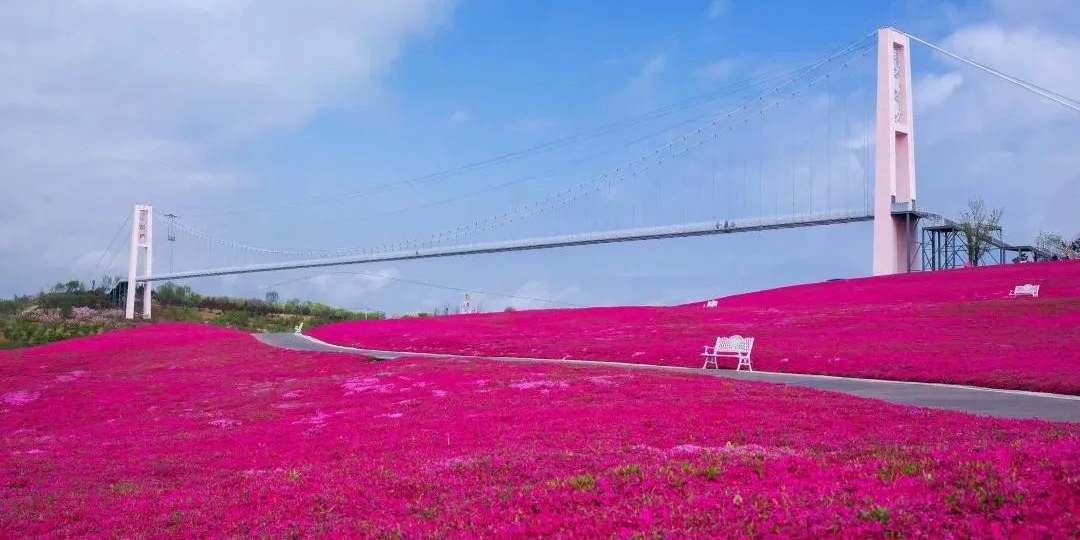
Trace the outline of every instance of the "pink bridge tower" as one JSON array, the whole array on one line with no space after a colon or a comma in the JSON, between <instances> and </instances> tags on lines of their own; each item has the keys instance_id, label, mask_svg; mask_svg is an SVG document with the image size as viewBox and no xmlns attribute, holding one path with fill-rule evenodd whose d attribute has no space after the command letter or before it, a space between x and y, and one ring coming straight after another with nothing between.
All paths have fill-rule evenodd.
<instances>
[{"instance_id":1,"label":"pink bridge tower","mask_svg":"<svg viewBox=\"0 0 1080 540\"><path fill-rule=\"evenodd\" d=\"M873 275L881 275L908 272L911 265L916 235L916 220L911 219L916 197L911 76L909 42L907 36L891 28L881 28L878 33L877 93L876 110L876 162L874 196Z\"/></svg>"}]
</instances>

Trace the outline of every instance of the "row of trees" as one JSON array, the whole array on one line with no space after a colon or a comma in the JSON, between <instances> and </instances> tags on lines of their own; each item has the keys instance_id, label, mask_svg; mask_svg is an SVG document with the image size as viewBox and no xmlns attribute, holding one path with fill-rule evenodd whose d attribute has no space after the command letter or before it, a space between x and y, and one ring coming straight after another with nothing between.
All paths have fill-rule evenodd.
<instances>
[{"instance_id":1,"label":"row of trees","mask_svg":"<svg viewBox=\"0 0 1080 540\"><path fill-rule=\"evenodd\" d=\"M983 257L992 248L992 241L1000 232L1001 228L1000 223L1003 212L1003 208L988 209L982 200L974 199L969 201L967 210L961 216L959 227L965 238L969 260L972 265L977 266ZM1035 247L1057 259L1069 259L1080 258L1080 234L1071 240L1067 240L1057 233L1040 232L1035 241Z\"/></svg>"},{"instance_id":2,"label":"row of trees","mask_svg":"<svg viewBox=\"0 0 1080 540\"><path fill-rule=\"evenodd\" d=\"M118 276L104 276L98 279L92 279L88 282L84 282L80 280L71 280L64 282L58 282L53 286L49 292L56 293L99 292L106 292L116 286L123 279Z\"/></svg>"},{"instance_id":3,"label":"row of trees","mask_svg":"<svg viewBox=\"0 0 1080 540\"><path fill-rule=\"evenodd\" d=\"M24 308L31 305L46 309L60 309L62 314L70 314L73 309L79 307L86 307L96 309L105 309L116 307L109 293L122 279L118 277L106 276L99 279L92 279L88 282L73 280L55 283L50 289L42 291L35 296L17 297L13 300Z\"/></svg>"},{"instance_id":4,"label":"row of trees","mask_svg":"<svg viewBox=\"0 0 1080 540\"><path fill-rule=\"evenodd\" d=\"M1080 258L1080 235L1077 235L1073 240L1068 240L1056 233L1043 231L1036 237L1035 246L1060 258L1073 259Z\"/></svg>"},{"instance_id":5,"label":"row of trees","mask_svg":"<svg viewBox=\"0 0 1080 540\"><path fill-rule=\"evenodd\" d=\"M27 346L96 333L110 329L135 324L125 320L115 304L118 298L111 294L120 278L104 278L87 282L76 280L61 282L35 295L20 296L9 299L0 299L0 348ZM384 319L385 315L379 312L357 312L332 307L322 303L297 300L282 301L276 292L267 293L264 299L200 295L189 286L166 283L154 289L154 301L160 306L155 312L155 321L186 321L215 324L250 331L291 331L298 323L313 326L334 322L365 319Z\"/></svg>"},{"instance_id":6,"label":"row of trees","mask_svg":"<svg viewBox=\"0 0 1080 540\"><path fill-rule=\"evenodd\" d=\"M167 282L153 289L154 299L162 305L225 311L241 311L256 315L277 314L318 317L322 319L336 320L385 319L385 314L378 312L357 312L333 307L322 303L295 299L281 301L278 293L271 291L266 293L264 299L203 295L196 292L189 286Z\"/></svg>"}]
</instances>

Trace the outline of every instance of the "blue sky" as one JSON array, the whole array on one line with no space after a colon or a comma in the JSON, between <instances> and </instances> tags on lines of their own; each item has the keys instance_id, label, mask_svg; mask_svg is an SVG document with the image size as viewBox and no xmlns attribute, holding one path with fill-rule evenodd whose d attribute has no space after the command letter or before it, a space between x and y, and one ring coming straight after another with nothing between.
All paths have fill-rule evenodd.
<instances>
[{"instance_id":1,"label":"blue sky","mask_svg":"<svg viewBox=\"0 0 1080 540\"><path fill-rule=\"evenodd\" d=\"M523 159L380 193L365 190L538 145L808 61L888 23L1066 94L1080 95L1078 8L1067 0L960 2L620 2L405 1L296 3L171 0L151 5L111 0L96 3L9 4L0 19L0 47L17 54L0 57L0 116L11 129L0 138L0 171L10 196L0 202L0 294L26 293L59 279L121 272L125 256L107 242L136 199L181 215L187 225L242 244L301 250L360 247L430 234L544 197L634 158L679 133L672 123L709 118L769 88L763 83L727 93L701 106ZM869 273L870 228L864 225L345 268L368 275L328 274L314 271L196 280L193 285L208 292L259 295L271 288L290 296L401 313L459 303L461 293L394 280L398 279L583 304L674 303L771 286ZM866 98L872 90L872 53L813 92L635 183L611 187L565 208L476 236L478 240L778 212L784 178L796 174L818 179L816 211L857 205L859 180L867 178L858 136L869 129ZM971 195L1006 208L1006 235L1026 243L1041 229L1077 234L1078 160L1068 143L1080 133L1080 117L916 48L915 66L920 205L955 217ZM190 268L210 264L205 247L180 235L170 264L161 229L155 267ZM539 302L476 293L487 308L543 306ZM515 186L445 204L431 204L516 180ZM220 251L216 262L240 262L240 254ZM289 206L312 197L329 199L321 204ZM791 125L815 126L792 136Z\"/></svg>"}]
</instances>

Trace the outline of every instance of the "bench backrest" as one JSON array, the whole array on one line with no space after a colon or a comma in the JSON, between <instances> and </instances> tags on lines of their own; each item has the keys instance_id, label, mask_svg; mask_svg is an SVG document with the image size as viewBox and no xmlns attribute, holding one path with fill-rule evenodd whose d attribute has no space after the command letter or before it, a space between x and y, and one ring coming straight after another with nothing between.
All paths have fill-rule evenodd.
<instances>
[{"instance_id":1,"label":"bench backrest","mask_svg":"<svg viewBox=\"0 0 1080 540\"><path fill-rule=\"evenodd\" d=\"M1013 293L1014 295L1031 294L1038 293L1040 285L1030 284L1025 284L1023 285L1019 285L1015 287Z\"/></svg>"},{"instance_id":2,"label":"bench backrest","mask_svg":"<svg viewBox=\"0 0 1080 540\"><path fill-rule=\"evenodd\" d=\"M714 308L718 306L718 301L716 300L711 300L707 301L704 307L709 308Z\"/></svg>"},{"instance_id":3,"label":"bench backrest","mask_svg":"<svg viewBox=\"0 0 1080 540\"><path fill-rule=\"evenodd\" d=\"M714 351L750 353L752 349L754 340L754 337L743 337L739 335L735 335L728 337L718 337L714 346Z\"/></svg>"}]
</instances>

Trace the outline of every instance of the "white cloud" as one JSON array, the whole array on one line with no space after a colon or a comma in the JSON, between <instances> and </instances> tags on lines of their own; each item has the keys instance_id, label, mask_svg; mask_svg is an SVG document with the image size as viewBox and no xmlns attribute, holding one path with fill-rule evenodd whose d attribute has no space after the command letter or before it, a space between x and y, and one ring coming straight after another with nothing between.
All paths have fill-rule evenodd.
<instances>
[{"instance_id":1,"label":"white cloud","mask_svg":"<svg viewBox=\"0 0 1080 540\"><path fill-rule=\"evenodd\" d=\"M647 108L651 103L653 99L654 88L660 76L667 70L667 56L661 53L649 57L625 84L617 97L632 108L637 109Z\"/></svg>"},{"instance_id":2,"label":"white cloud","mask_svg":"<svg viewBox=\"0 0 1080 540\"><path fill-rule=\"evenodd\" d=\"M329 273L311 277L308 281L319 292L321 297L326 298L335 305L346 305L353 303L370 294L380 290L391 284L401 273L393 267L381 269L373 272L367 272L363 275L346 273Z\"/></svg>"},{"instance_id":3,"label":"white cloud","mask_svg":"<svg viewBox=\"0 0 1080 540\"><path fill-rule=\"evenodd\" d=\"M106 242L121 212L132 202L212 197L228 186L250 181L216 159L232 144L275 130L299 126L326 108L370 102L380 95L380 81L410 40L424 36L448 18L451 0L399 0L391 2L333 0L302 5L282 0L164 0L150 3L133 0L61 0L53 2L9 2L0 13L0 172L6 194L0 200L0 273L8 293L34 286L42 273L52 278L67 277L81 269L64 267L72 260ZM37 239L48 239L44 246L31 245L30 230Z\"/></svg>"},{"instance_id":4,"label":"white cloud","mask_svg":"<svg viewBox=\"0 0 1080 540\"><path fill-rule=\"evenodd\" d=\"M1080 229L1080 221L1073 203L1080 194L1080 156L1074 151L1074 142L1080 135L1080 115L997 78L939 55L934 62L962 74L962 84L945 76L923 79L916 89L915 100L925 106L939 100L941 105L925 111L916 119L921 199L943 213L956 215L969 197L983 198L988 205L1005 207L1004 227L1006 239L1018 243L1030 243L1039 230L1059 231L1067 235ZM988 18L959 27L940 41L943 48L1025 80L1071 96L1080 95L1080 71L1070 68L1080 56L1080 43L1071 26L1078 18L1073 4L1050 1L1027 2L996 1ZM913 68L924 71L935 68L924 64Z\"/></svg>"},{"instance_id":5,"label":"white cloud","mask_svg":"<svg viewBox=\"0 0 1080 540\"><path fill-rule=\"evenodd\" d=\"M716 82L726 80L737 74L743 67L744 63L741 59L732 57L719 60L702 66L694 70L694 76L709 82Z\"/></svg>"},{"instance_id":6,"label":"white cloud","mask_svg":"<svg viewBox=\"0 0 1080 540\"><path fill-rule=\"evenodd\" d=\"M711 19L719 18L728 12L732 5L731 0L713 0L710 4L707 10L707 16Z\"/></svg>"},{"instance_id":7,"label":"white cloud","mask_svg":"<svg viewBox=\"0 0 1080 540\"><path fill-rule=\"evenodd\" d=\"M1080 70L1073 69L1080 54L1080 39L1073 35L1049 31L1044 28L1026 27L1008 27L996 22L961 27L942 43L946 49L978 61L1015 76L1069 95L1080 95Z\"/></svg>"},{"instance_id":8,"label":"white cloud","mask_svg":"<svg viewBox=\"0 0 1080 540\"><path fill-rule=\"evenodd\" d=\"M514 121L509 125L510 129L514 131L537 132L541 132L550 130L558 125L558 121L552 118L522 118Z\"/></svg>"},{"instance_id":9,"label":"white cloud","mask_svg":"<svg viewBox=\"0 0 1080 540\"><path fill-rule=\"evenodd\" d=\"M511 294L520 298L493 297L485 300L485 309L492 310L497 302L504 307L511 307L519 309L557 308L566 306L542 301L549 300L571 302L581 297L583 291L579 286L574 285L558 288L543 280L533 279L528 281Z\"/></svg>"},{"instance_id":10,"label":"white cloud","mask_svg":"<svg viewBox=\"0 0 1080 540\"><path fill-rule=\"evenodd\" d=\"M461 109L457 109L448 118L451 123L458 124L466 122L470 120L471 116L469 112L465 110Z\"/></svg>"},{"instance_id":11,"label":"white cloud","mask_svg":"<svg viewBox=\"0 0 1080 540\"><path fill-rule=\"evenodd\" d=\"M636 81L650 81L665 71L666 67L666 56L662 54L658 54L649 59L641 68L635 78Z\"/></svg>"},{"instance_id":12,"label":"white cloud","mask_svg":"<svg viewBox=\"0 0 1080 540\"><path fill-rule=\"evenodd\" d=\"M963 82L963 75L959 72L950 72L942 74L929 74L916 80L915 87L916 106L920 108L928 108L942 105L960 86Z\"/></svg>"},{"instance_id":13,"label":"white cloud","mask_svg":"<svg viewBox=\"0 0 1080 540\"><path fill-rule=\"evenodd\" d=\"M1076 9L1076 4L1074 0L989 0L996 19L1007 21L1012 25L1056 28L1061 29L1074 29L1080 22L1080 10Z\"/></svg>"}]
</instances>

